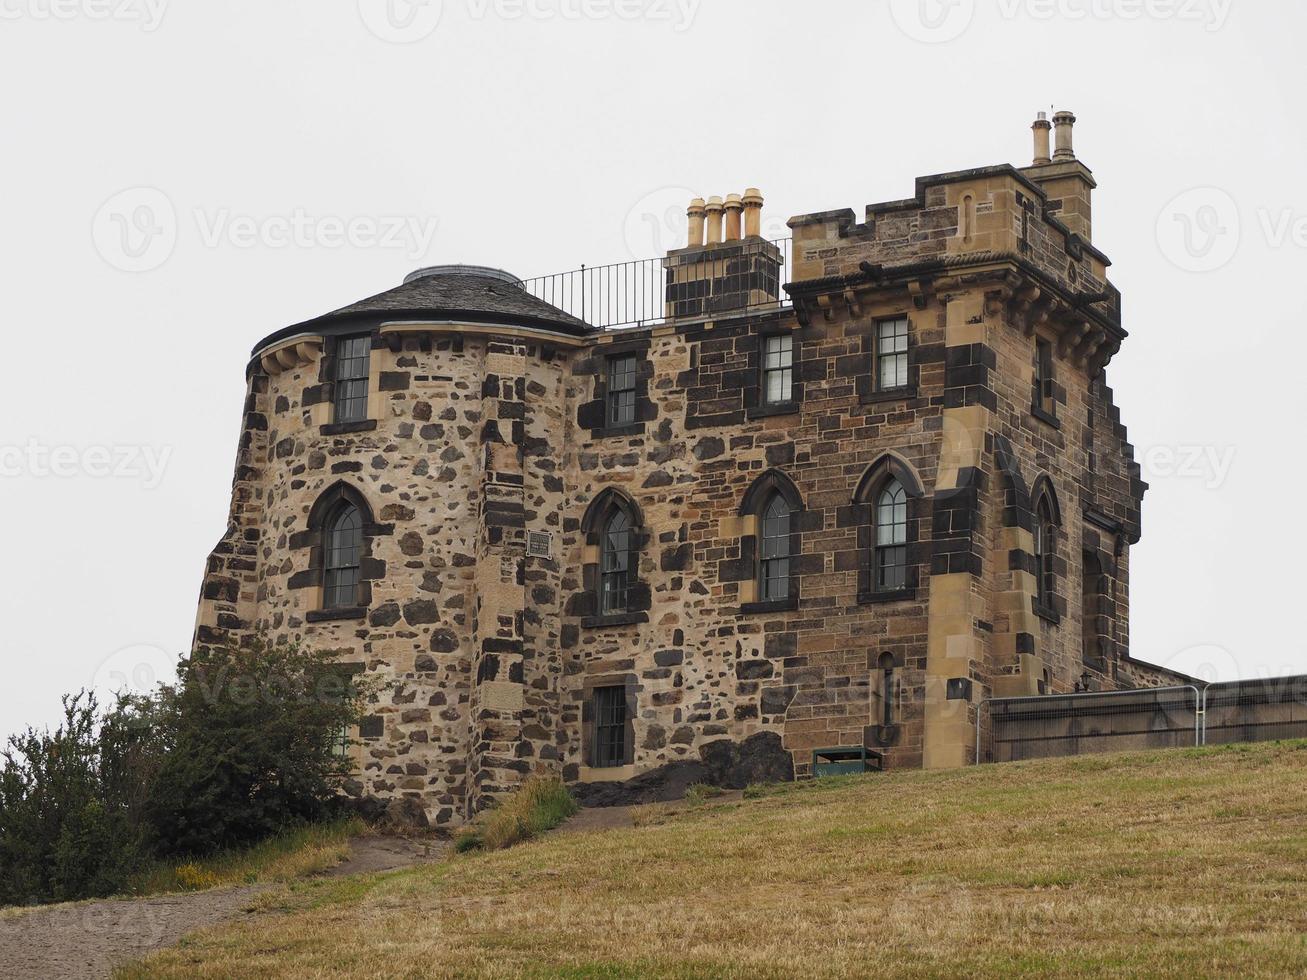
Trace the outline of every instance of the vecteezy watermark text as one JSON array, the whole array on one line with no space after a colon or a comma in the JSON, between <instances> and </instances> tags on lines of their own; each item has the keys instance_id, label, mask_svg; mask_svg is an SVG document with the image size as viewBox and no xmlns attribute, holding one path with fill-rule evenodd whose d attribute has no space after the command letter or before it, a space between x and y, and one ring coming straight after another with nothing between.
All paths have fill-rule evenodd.
<instances>
[{"instance_id":1,"label":"vecteezy watermark text","mask_svg":"<svg viewBox=\"0 0 1307 980\"><path fill-rule=\"evenodd\" d=\"M996 0L994 7L1001 19L1011 21L1023 18L1038 22L1063 21L1073 23L1093 21L1167 21L1197 25L1210 32L1221 30L1227 22L1234 0ZM895 23L904 34L919 42L938 44L956 40L970 28L977 14L977 0L889 0L890 15Z\"/></svg>"},{"instance_id":2,"label":"vecteezy watermark text","mask_svg":"<svg viewBox=\"0 0 1307 980\"><path fill-rule=\"evenodd\" d=\"M529 21L565 21L572 22L608 20L670 24L675 32L682 33L689 29L696 18L702 0L462 0L468 19L482 21L492 18L506 22ZM432 35L441 23L448 0L358 0L359 15L369 31L383 41L399 44L414 44Z\"/></svg>"},{"instance_id":3,"label":"vecteezy watermark text","mask_svg":"<svg viewBox=\"0 0 1307 980\"><path fill-rule=\"evenodd\" d=\"M0 445L0 478L16 478L20 477L70 479L75 478L139 480L146 490L157 489L161 484L172 454L172 447L158 447L138 445L102 445L82 447L67 445L49 446L32 439L25 445Z\"/></svg>"},{"instance_id":4,"label":"vecteezy watermark text","mask_svg":"<svg viewBox=\"0 0 1307 980\"><path fill-rule=\"evenodd\" d=\"M0 0L0 20L11 21L64 22L78 20L138 23L144 32L151 33L157 30L162 22L170 0Z\"/></svg>"},{"instance_id":5,"label":"vecteezy watermark text","mask_svg":"<svg viewBox=\"0 0 1307 980\"><path fill-rule=\"evenodd\" d=\"M300 207L284 214L261 215L239 214L228 208L195 208L190 216L200 243L207 248L236 248L399 249L412 261L428 255L440 226L438 218L409 215L315 215ZM115 194L102 205L93 220L92 237L96 250L110 266L125 272L150 272L163 266L174 254L184 223L170 197L155 187L134 187Z\"/></svg>"}]
</instances>

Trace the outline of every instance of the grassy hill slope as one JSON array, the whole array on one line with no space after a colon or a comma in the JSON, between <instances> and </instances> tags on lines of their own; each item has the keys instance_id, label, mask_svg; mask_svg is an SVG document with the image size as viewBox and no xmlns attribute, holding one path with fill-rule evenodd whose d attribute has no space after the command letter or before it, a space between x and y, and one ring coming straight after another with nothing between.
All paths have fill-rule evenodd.
<instances>
[{"instance_id":1,"label":"grassy hill slope","mask_svg":"<svg viewBox=\"0 0 1307 980\"><path fill-rule=\"evenodd\" d=\"M795 785L743 802L645 812L635 829L557 836L507 852L453 858L445 864L382 876L297 885L277 898L275 912L201 937L129 971L127 976L674 976L678 977L1119 975L1304 975L1307 963L1307 742L1060 760L949 772L905 772Z\"/></svg>"}]
</instances>

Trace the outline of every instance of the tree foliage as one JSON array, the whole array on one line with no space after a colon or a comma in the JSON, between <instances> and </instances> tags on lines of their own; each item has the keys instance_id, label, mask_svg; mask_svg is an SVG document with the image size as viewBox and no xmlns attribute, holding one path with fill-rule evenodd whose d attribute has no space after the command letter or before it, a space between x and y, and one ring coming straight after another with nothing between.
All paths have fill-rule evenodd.
<instances>
[{"instance_id":1,"label":"tree foliage","mask_svg":"<svg viewBox=\"0 0 1307 980\"><path fill-rule=\"evenodd\" d=\"M31 729L12 737L0 755L0 905L82 899L118 893L145 863L158 857L197 856L250 845L290 827L330 816L338 799L337 788L348 767L342 751L346 733L375 691L354 682L329 654L260 640L245 646L226 646L181 658L176 685L164 685L151 695L122 697L107 713L86 693L64 698L64 719L54 732Z\"/></svg>"}]
</instances>

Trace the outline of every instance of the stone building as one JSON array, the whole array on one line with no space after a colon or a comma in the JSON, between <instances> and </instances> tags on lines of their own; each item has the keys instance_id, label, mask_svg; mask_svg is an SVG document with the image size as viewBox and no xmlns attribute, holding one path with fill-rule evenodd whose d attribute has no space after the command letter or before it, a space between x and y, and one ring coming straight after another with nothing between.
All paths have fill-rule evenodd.
<instances>
[{"instance_id":1,"label":"stone building","mask_svg":"<svg viewBox=\"0 0 1307 980\"><path fill-rule=\"evenodd\" d=\"M354 736L352 795L418 801L432 825L455 825L535 771L560 773L584 795L614 797L674 776L731 783L810 775L818 753L887 768L963 766L971 761L986 697L1166 685L1173 676L1129 657L1129 554L1140 535L1142 481L1104 373L1126 336L1107 256L1091 243L1092 174L1073 153L1071 113L1035 122L1035 161L921 177L907 200L793 217L791 241L763 240L759 193L691 203L689 245L651 262L656 294L621 327L559 291L491 269L454 266L417 271L395 289L277 333L258 344L251 361L229 530L209 559L198 617L197 647L264 634L338 651L342 663L390 683Z\"/></svg>"}]
</instances>

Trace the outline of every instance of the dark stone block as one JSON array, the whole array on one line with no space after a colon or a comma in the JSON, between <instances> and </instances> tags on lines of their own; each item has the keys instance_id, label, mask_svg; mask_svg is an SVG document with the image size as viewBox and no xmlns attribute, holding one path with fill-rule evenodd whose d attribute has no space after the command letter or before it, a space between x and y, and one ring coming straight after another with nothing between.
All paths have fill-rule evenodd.
<instances>
[{"instance_id":1,"label":"dark stone block","mask_svg":"<svg viewBox=\"0 0 1307 980\"><path fill-rule=\"evenodd\" d=\"M737 678L741 681L767 679L774 675L774 666L769 660L752 660L750 661L742 661L736 664L735 671Z\"/></svg>"},{"instance_id":2,"label":"dark stone block","mask_svg":"<svg viewBox=\"0 0 1307 980\"><path fill-rule=\"evenodd\" d=\"M439 622L439 609L435 600L412 600L403 607L403 615L406 622L410 625L415 625L433 624Z\"/></svg>"},{"instance_id":3,"label":"dark stone block","mask_svg":"<svg viewBox=\"0 0 1307 980\"><path fill-rule=\"evenodd\" d=\"M397 602L388 602L372 612L369 617L369 624L374 627L392 627L400 621L401 611Z\"/></svg>"}]
</instances>

